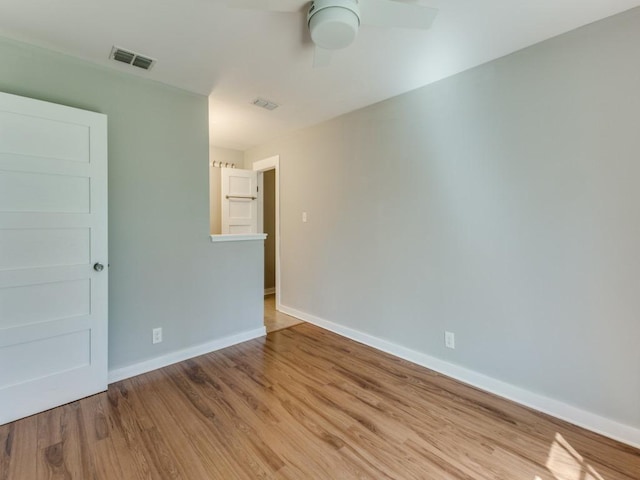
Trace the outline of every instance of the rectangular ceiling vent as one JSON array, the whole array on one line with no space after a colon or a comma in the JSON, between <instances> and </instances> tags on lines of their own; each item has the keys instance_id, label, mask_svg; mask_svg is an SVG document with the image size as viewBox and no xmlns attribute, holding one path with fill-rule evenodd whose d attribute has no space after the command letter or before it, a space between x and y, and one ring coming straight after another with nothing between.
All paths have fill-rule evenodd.
<instances>
[{"instance_id":1,"label":"rectangular ceiling vent","mask_svg":"<svg viewBox=\"0 0 640 480\"><path fill-rule=\"evenodd\" d=\"M149 71L156 62L156 60L131 51L126 50L119 47L113 46L109 58L113 60L128 64Z\"/></svg>"},{"instance_id":2,"label":"rectangular ceiling vent","mask_svg":"<svg viewBox=\"0 0 640 480\"><path fill-rule=\"evenodd\" d=\"M256 98L252 103L254 105L271 111L279 107L279 105L271 101L260 98Z\"/></svg>"}]
</instances>

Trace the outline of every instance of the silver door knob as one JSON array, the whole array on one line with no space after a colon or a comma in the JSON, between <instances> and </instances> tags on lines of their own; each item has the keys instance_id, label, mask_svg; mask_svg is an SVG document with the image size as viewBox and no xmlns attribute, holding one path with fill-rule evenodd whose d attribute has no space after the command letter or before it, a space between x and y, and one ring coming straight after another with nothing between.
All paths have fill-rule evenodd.
<instances>
[{"instance_id":1,"label":"silver door knob","mask_svg":"<svg viewBox=\"0 0 640 480\"><path fill-rule=\"evenodd\" d=\"M100 272L104 269L104 265L100 263L95 263L93 267L93 268L96 272Z\"/></svg>"}]
</instances>

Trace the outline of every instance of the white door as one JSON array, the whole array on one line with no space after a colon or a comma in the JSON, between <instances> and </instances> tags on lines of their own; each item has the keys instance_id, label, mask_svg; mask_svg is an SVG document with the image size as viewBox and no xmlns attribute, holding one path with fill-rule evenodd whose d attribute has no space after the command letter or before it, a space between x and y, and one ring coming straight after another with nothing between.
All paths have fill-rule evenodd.
<instances>
[{"instance_id":1,"label":"white door","mask_svg":"<svg viewBox=\"0 0 640 480\"><path fill-rule=\"evenodd\" d=\"M105 390L107 386L107 137L107 119L104 115L16 96L0 93L0 425Z\"/></svg>"},{"instance_id":2,"label":"white door","mask_svg":"<svg viewBox=\"0 0 640 480\"><path fill-rule=\"evenodd\" d=\"M230 168L222 168L221 177L222 186L221 190L222 194L222 234L238 234L257 233L257 220L258 216L257 199L258 186L257 185L257 172L249 170L236 169Z\"/></svg>"}]
</instances>

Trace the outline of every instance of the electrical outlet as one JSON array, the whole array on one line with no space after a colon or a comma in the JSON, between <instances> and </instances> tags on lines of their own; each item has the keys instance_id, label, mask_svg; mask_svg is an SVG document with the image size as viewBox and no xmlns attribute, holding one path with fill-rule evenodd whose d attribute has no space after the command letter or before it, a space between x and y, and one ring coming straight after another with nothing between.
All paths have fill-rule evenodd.
<instances>
[{"instance_id":1,"label":"electrical outlet","mask_svg":"<svg viewBox=\"0 0 640 480\"><path fill-rule=\"evenodd\" d=\"M162 328L154 328L152 331L152 343L155 344L160 343L163 341L162 334Z\"/></svg>"},{"instance_id":2,"label":"electrical outlet","mask_svg":"<svg viewBox=\"0 0 640 480\"><path fill-rule=\"evenodd\" d=\"M455 349L455 334L452 332L445 331L445 345L446 347L451 349Z\"/></svg>"},{"instance_id":3,"label":"electrical outlet","mask_svg":"<svg viewBox=\"0 0 640 480\"><path fill-rule=\"evenodd\" d=\"M308 218L307 216L307 212L305 211L306 212L302 212L302 222L305 223L306 223Z\"/></svg>"}]
</instances>

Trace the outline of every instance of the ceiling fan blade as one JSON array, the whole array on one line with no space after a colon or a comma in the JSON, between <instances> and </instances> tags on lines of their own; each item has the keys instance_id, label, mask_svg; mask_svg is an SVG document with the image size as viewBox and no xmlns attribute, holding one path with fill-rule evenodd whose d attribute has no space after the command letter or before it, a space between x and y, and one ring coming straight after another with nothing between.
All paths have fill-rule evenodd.
<instances>
[{"instance_id":1,"label":"ceiling fan blade","mask_svg":"<svg viewBox=\"0 0 640 480\"><path fill-rule=\"evenodd\" d=\"M278 12L283 12L287 13L292 12L298 12L307 6L308 2L304 0L227 0L226 2L229 8L254 10Z\"/></svg>"},{"instance_id":2,"label":"ceiling fan blade","mask_svg":"<svg viewBox=\"0 0 640 480\"><path fill-rule=\"evenodd\" d=\"M316 46L314 50L313 68L320 68L329 66L331 62L331 50L324 49Z\"/></svg>"},{"instance_id":3,"label":"ceiling fan blade","mask_svg":"<svg viewBox=\"0 0 640 480\"><path fill-rule=\"evenodd\" d=\"M435 8L414 4L388 0L360 0L359 4L360 8L360 18L362 24L385 27L399 27L404 28L429 29L438 12Z\"/></svg>"}]
</instances>

